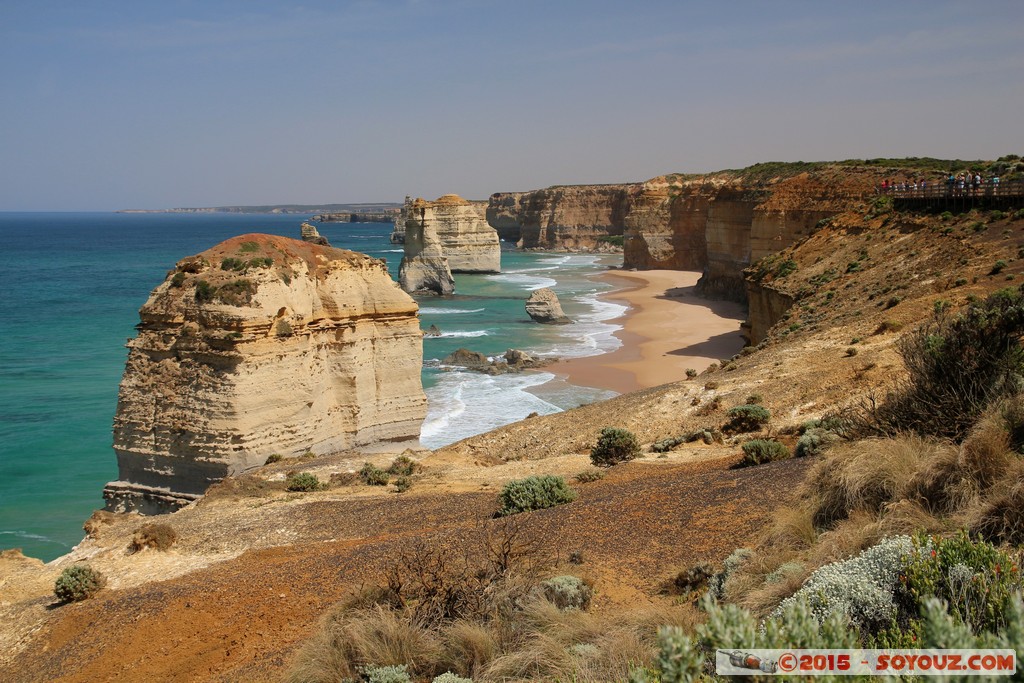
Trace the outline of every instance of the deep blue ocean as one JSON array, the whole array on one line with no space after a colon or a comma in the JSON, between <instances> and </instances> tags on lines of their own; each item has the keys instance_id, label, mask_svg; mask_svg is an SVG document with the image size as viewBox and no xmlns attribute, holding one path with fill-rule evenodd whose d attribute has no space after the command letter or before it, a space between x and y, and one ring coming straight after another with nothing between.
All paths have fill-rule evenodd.
<instances>
[{"instance_id":1,"label":"deep blue ocean","mask_svg":"<svg viewBox=\"0 0 1024 683\"><path fill-rule=\"evenodd\" d=\"M111 430L120 378L140 307L177 261L237 234L259 232L298 237L302 216L263 214L0 213L0 548L22 547L25 554L50 560L69 551L83 537L82 524L102 504L102 485L118 477ZM439 361L460 346L496 357L512 347L539 354L563 357L597 354L617 348L616 325L606 322L621 315L625 307L596 299L609 286L590 279L610 263L606 256L522 253L505 248L501 275L456 275L456 294L448 298L421 298L421 327L439 326L442 338L424 338L424 382L429 409L420 438L431 449L518 420L534 411L544 414L609 397L611 392L569 386L546 371L494 377L443 367ZM318 229L334 245L387 259L392 275L396 277L402 249L389 243L391 224L322 224ZM523 303L533 289L552 286L575 325L547 326L532 324Z\"/></svg>"}]
</instances>

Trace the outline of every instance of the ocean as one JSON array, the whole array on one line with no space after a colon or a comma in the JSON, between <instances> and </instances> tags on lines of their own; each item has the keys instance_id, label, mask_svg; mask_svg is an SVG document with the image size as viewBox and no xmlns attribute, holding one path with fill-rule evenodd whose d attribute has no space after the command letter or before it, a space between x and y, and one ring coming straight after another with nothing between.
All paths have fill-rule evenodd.
<instances>
[{"instance_id":1,"label":"ocean","mask_svg":"<svg viewBox=\"0 0 1024 683\"><path fill-rule=\"evenodd\" d=\"M237 234L259 232L298 237L302 216L262 214L0 213L0 516L0 548L22 548L25 553L48 561L68 552L83 537L82 525L94 509L103 507L102 485L118 476L111 431L120 378L140 307L177 261ZM620 346L611 320L621 315L626 307L597 299L610 286L591 277L619 259L592 255L521 253L503 245L502 274L457 275L455 296L420 298L421 327L437 326L443 335L424 338L423 382L429 405L420 440L431 449L522 419L531 412L546 414L610 397L613 392L569 385L545 371L491 377L441 365L443 358L461 346L494 357L513 347L541 356L566 358L608 352ZM332 245L386 259L395 278L403 250L389 242L390 223L347 224L325 223L317 227ZM553 287L575 325L547 326L531 323L523 306L532 289Z\"/></svg>"}]
</instances>

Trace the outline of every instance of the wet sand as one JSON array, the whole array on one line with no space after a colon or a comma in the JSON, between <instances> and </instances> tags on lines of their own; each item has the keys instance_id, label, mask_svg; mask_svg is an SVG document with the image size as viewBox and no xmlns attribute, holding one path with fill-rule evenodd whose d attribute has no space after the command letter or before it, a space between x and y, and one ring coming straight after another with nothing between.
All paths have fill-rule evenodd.
<instances>
[{"instance_id":1,"label":"wet sand","mask_svg":"<svg viewBox=\"0 0 1024 683\"><path fill-rule=\"evenodd\" d=\"M615 334L623 343L615 352L559 362L546 369L572 384L606 389L625 393L685 379L688 367L700 372L713 362L735 355L743 346L739 327L745 316L745 308L738 303L701 299L694 294L694 287L701 274L697 272L653 270L649 271L611 271L598 277L604 281L625 287L601 297L606 300L629 304L629 309L622 317L607 322L623 325L623 329Z\"/></svg>"}]
</instances>

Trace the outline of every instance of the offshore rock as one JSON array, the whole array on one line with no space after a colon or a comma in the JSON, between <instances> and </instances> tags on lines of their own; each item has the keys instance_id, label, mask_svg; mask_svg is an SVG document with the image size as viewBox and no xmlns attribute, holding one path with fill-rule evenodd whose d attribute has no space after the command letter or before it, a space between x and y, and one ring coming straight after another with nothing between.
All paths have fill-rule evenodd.
<instances>
[{"instance_id":1,"label":"offshore rock","mask_svg":"<svg viewBox=\"0 0 1024 683\"><path fill-rule=\"evenodd\" d=\"M407 195L401 208L393 220L393 230L390 236L390 242L393 244L404 244L405 238L406 223L409 218L412 202L411 197Z\"/></svg>"},{"instance_id":2,"label":"offshore rock","mask_svg":"<svg viewBox=\"0 0 1024 683\"><path fill-rule=\"evenodd\" d=\"M436 229L436 221L426 219L429 203L417 198L409 207L409 217L406 223L404 255L400 265L399 282L402 289L410 293L447 295L454 292L454 283L448 261L444 254Z\"/></svg>"},{"instance_id":3,"label":"offshore rock","mask_svg":"<svg viewBox=\"0 0 1024 683\"><path fill-rule=\"evenodd\" d=\"M329 242L325 237L321 236L315 226L307 222L303 222L300 227L300 234L303 241L323 246L330 246Z\"/></svg>"},{"instance_id":4,"label":"offshore rock","mask_svg":"<svg viewBox=\"0 0 1024 683\"><path fill-rule=\"evenodd\" d=\"M383 261L357 253L275 236L251 234L234 238L179 262L141 308L137 337L131 341L114 420L114 448L118 457L119 479L104 488L108 509L150 513L170 511L201 496L209 485L225 477L262 465L272 453L295 457L306 452L327 453L385 442L416 441L427 407L420 380L422 345L415 301L393 284Z\"/></svg>"},{"instance_id":5,"label":"offshore rock","mask_svg":"<svg viewBox=\"0 0 1024 683\"><path fill-rule=\"evenodd\" d=\"M452 273L500 273L500 244L497 231L488 225L484 217L486 210L486 202L471 202L453 194L446 194L432 202L418 199L410 205L407 221L407 231L410 220L425 224L424 230L432 227Z\"/></svg>"},{"instance_id":6,"label":"offshore rock","mask_svg":"<svg viewBox=\"0 0 1024 683\"><path fill-rule=\"evenodd\" d=\"M564 324L572 321L565 315L555 292L548 288L541 288L533 292L526 302L525 307L528 314L534 321L549 324Z\"/></svg>"}]
</instances>

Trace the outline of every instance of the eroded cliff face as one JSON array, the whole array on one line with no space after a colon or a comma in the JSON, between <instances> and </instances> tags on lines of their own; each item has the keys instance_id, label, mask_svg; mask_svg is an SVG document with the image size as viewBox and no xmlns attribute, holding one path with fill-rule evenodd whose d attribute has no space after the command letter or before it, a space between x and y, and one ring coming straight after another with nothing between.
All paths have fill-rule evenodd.
<instances>
[{"instance_id":1,"label":"eroded cliff face","mask_svg":"<svg viewBox=\"0 0 1024 683\"><path fill-rule=\"evenodd\" d=\"M640 184L617 185L559 186L524 193L497 193L491 196L486 212L487 222L496 229L503 240L518 242L522 248L560 249L594 249L601 246L603 238L623 235L630 194L639 191Z\"/></svg>"},{"instance_id":2,"label":"eroded cliff face","mask_svg":"<svg viewBox=\"0 0 1024 683\"><path fill-rule=\"evenodd\" d=\"M554 187L525 193L498 193L491 196L486 218L504 239L517 240L525 248L569 249L588 248L612 242L622 234L625 268L703 270L697 291L707 297L746 301L743 269L766 255L777 252L810 234L822 219L837 214L869 194L886 170L820 164L811 172L783 174L773 177L740 171L698 175L669 174L634 184L599 186Z\"/></svg>"},{"instance_id":3,"label":"eroded cliff face","mask_svg":"<svg viewBox=\"0 0 1024 683\"><path fill-rule=\"evenodd\" d=\"M383 261L357 253L270 235L249 234L230 239L203 253L180 261L141 309L137 337L131 341L114 421L114 447L118 457L119 481L109 483L103 492L110 509L164 512L193 500L219 479L262 465L270 454L328 453L376 443L416 441L427 406L420 379L422 348L416 303L392 282Z\"/></svg>"}]
</instances>

